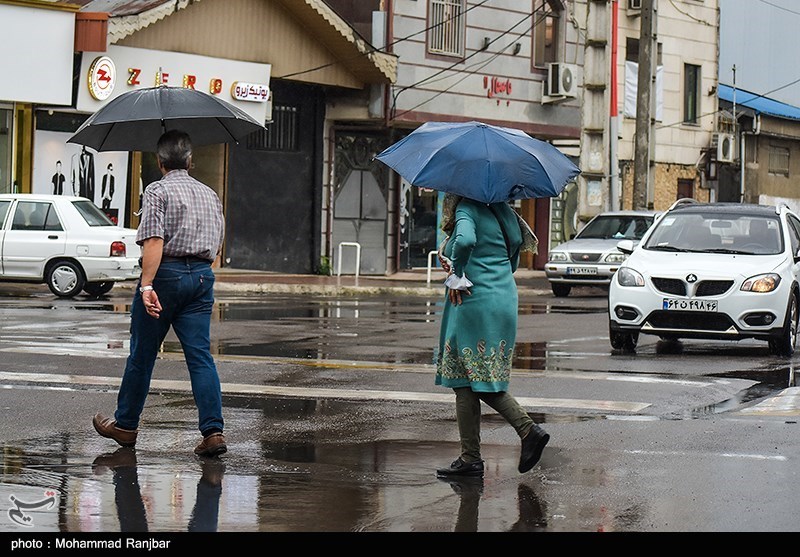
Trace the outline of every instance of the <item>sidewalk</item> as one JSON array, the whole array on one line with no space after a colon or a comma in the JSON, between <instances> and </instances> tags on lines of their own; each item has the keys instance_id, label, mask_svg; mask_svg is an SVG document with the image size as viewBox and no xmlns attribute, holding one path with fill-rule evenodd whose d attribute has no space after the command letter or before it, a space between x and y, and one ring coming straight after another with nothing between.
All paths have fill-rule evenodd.
<instances>
[{"instance_id":1,"label":"sidewalk","mask_svg":"<svg viewBox=\"0 0 800 557\"><path fill-rule=\"evenodd\" d=\"M224 268L214 269L217 279L215 289L220 292L265 293L336 295L373 295L378 294L428 296L442 295L445 273L441 270L433 270L429 278L426 269L407 270L385 276L369 275L356 277L352 275L333 276L292 274ZM542 295L551 293L544 271L520 269L514 275L518 285L520 295Z\"/></svg>"}]
</instances>

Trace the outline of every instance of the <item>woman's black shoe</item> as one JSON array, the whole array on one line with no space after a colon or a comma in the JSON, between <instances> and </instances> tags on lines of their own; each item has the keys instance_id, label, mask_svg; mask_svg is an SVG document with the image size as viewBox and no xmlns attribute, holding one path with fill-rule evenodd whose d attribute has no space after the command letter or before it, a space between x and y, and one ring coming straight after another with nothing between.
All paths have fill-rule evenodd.
<instances>
[{"instance_id":1,"label":"woman's black shoe","mask_svg":"<svg viewBox=\"0 0 800 557\"><path fill-rule=\"evenodd\" d=\"M522 443L520 459L518 469L519 473L524 473L530 470L540 459L544 448L551 437L545 431L536 425L533 426L526 436L522 439Z\"/></svg>"},{"instance_id":2,"label":"woman's black shoe","mask_svg":"<svg viewBox=\"0 0 800 557\"><path fill-rule=\"evenodd\" d=\"M482 476L484 472L484 461L481 460L469 463L464 462L460 457L451 463L449 467L437 469L437 477L463 476Z\"/></svg>"}]
</instances>

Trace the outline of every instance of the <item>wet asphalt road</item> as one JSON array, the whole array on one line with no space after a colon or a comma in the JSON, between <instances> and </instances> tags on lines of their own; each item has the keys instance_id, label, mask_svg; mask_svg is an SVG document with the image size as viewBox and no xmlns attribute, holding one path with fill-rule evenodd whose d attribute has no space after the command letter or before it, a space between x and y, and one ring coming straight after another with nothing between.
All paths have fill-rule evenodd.
<instances>
[{"instance_id":1,"label":"wet asphalt road","mask_svg":"<svg viewBox=\"0 0 800 557\"><path fill-rule=\"evenodd\" d=\"M198 441L195 411L179 346L169 336L159 359L135 450L122 449L95 434L89 421L95 412L112 413L127 350L129 292L117 288L106 299L55 300L44 288L26 287L25 291L0 289L0 388L2 462L0 532L13 536L21 533L158 532L486 532L525 531L568 532L763 532L800 530L794 493L800 474L794 361L769 356L765 345L691 342L668 347L642 336L637 354L613 354L608 346L604 295L590 290L561 300L545 294L520 299L520 326L512 391L552 436L540 463L524 476L516 471L519 443L512 429L486 407L484 411L482 441L487 473L482 481L444 482L433 471L458 456L458 440L451 393L433 385L432 352L438 333L439 298L258 295L219 292L211 338L222 381L229 452L218 459L195 458L191 450ZM53 503L15 513L14 501L38 504L51 498Z\"/></svg>"}]
</instances>

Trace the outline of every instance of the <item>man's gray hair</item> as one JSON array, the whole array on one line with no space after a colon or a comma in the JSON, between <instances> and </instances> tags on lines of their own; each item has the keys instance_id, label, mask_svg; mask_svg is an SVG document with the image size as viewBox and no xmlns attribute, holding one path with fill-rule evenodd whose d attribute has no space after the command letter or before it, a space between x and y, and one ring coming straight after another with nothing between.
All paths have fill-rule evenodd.
<instances>
[{"instance_id":1,"label":"man's gray hair","mask_svg":"<svg viewBox=\"0 0 800 557\"><path fill-rule=\"evenodd\" d=\"M159 161L163 167L169 170L182 169L188 169L189 165L189 159L192 154L192 146L190 138L188 134L179 130L170 130L163 134L158 141L157 146L157 156Z\"/></svg>"}]
</instances>

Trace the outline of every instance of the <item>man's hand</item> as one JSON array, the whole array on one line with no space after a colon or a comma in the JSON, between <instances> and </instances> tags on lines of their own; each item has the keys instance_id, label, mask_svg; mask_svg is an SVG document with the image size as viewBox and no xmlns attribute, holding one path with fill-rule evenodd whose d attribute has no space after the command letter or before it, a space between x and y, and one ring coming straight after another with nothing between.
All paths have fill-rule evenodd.
<instances>
[{"instance_id":1,"label":"man's hand","mask_svg":"<svg viewBox=\"0 0 800 557\"><path fill-rule=\"evenodd\" d=\"M154 318L158 319L162 308L157 293L153 290L148 290L142 293L142 300L147 313L149 315Z\"/></svg>"},{"instance_id":2,"label":"man's hand","mask_svg":"<svg viewBox=\"0 0 800 557\"><path fill-rule=\"evenodd\" d=\"M151 237L144 240L142 247L142 271L140 279L140 284L144 285L152 285L162 258L164 240L159 237ZM142 300L147 313L152 317L158 318L162 308L157 293L153 290L147 290L142 293Z\"/></svg>"}]
</instances>

